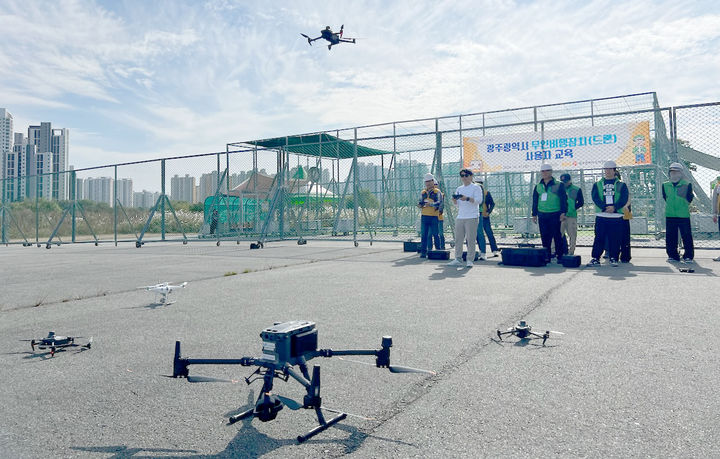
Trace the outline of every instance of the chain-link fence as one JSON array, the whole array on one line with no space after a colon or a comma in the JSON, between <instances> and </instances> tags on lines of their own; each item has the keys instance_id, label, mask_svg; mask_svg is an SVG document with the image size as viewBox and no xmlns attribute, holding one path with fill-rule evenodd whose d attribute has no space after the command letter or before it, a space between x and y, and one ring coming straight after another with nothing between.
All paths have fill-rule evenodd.
<instances>
[{"instance_id":1,"label":"chain-link fence","mask_svg":"<svg viewBox=\"0 0 720 459\"><path fill-rule=\"evenodd\" d=\"M631 222L632 244L638 246L663 246L665 226L662 184L667 180L669 163L681 162L696 194L690 212L697 247L718 248L717 201L713 201L714 186L720 179L720 158L715 147L720 139L720 103L660 109L654 92L634 95L483 113L393 123L228 144L226 151L3 179L0 219L1 242L43 246L73 242L133 242L140 248L145 242L210 240L223 241L296 239L299 243L322 238L358 241L399 241L418 236L420 218L417 204L425 173L433 173L446 197L460 185L459 171L466 166L475 169L496 203L490 219L500 245L537 240L539 231L530 218L532 189L539 180L539 164L552 161L556 178L566 171L585 196L585 205L578 209L578 245L592 244L595 208L591 198L592 187L602 176L601 162L617 158L621 177L629 186L633 218ZM444 214L446 237L451 241L456 210L448 199ZM592 161L583 151L593 145Z\"/></svg>"}]
</instances>

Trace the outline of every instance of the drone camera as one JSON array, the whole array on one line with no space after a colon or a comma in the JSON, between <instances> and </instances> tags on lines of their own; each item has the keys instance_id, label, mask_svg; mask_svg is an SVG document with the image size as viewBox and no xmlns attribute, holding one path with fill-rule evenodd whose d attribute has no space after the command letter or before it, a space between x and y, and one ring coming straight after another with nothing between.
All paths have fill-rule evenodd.
<instances>
[{"instance_id":1,"label":"drone camera","mask_svg":"<svg viewBox=\"0 0 720 459\"><path fill-rule=\"evenodd\" d=\"M283 407L283 402L274 395L266 394L260 398L256 404L254 415L262 422L266 422L274 420L279 412Z\"/></svg>"}]
</instances>

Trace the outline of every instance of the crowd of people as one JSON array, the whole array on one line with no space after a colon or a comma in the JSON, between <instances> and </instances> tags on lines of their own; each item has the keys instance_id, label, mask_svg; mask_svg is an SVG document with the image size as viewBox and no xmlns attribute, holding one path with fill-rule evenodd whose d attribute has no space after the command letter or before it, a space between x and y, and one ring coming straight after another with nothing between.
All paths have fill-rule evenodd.
<instances>
[{"instance_id":1,"label":"crowd of people","mask_svg":"<svg viewBox=\"0 0 720 459\"><path fill-rule=\"evenodd\" d=\"M533 187L531 220L538 225L542 245L546 252L546 261L550 262L555 258L559 264L564 255L574 255L578 232L577 211L585 205L582 189L572 183L572 177L567 173L561 174L559 181L554 178L551 164L543 164L540 168L541 180ZM604 253L610 266L630 262L630 220L632 216L629 188L622 180L615 161L606 161L603 166L603 177L592 186L591 196L595 209L594 237L590 260L587 266L599 266ZM491 257L497 257L499 253L490 220L495 204L481 177L475 177L471 169L462 169L460 173L461 184L452 195L453 205L457 207L454 238L454 257L447 265L472 267L476 258L476 243L479 253L476 259L482 261L488 258L485 238L487 234ZM665 202L666 250L669 262L694 263L694 248L690 217L690 205L694 198L692 183L688 181L681 163L671 163L668 172L669 180L662 184L662 197ZM445 197L432 173L424 176L425 186L421 193L418 205L421 211L421 244L420 257L425 258L431 249L446 250L443 227L445 204ZM713 218L720 232L720 176L714 183L712 196ZM682 240L683 254L678 251L678 232ZM463 259L465 244L467 250Z\"/></svg>"}]
</instances>

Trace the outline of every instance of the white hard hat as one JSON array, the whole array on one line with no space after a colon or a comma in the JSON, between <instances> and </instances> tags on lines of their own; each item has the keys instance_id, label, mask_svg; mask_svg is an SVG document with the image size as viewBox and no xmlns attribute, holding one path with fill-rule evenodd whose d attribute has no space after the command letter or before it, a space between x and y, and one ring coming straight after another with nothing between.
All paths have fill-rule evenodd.
<instances>
[{"instance_id":1,"label":"white hard hat","mask_svg":"<svg viewBox=\"0 0 720 459\"><path fill-rule=\"evenodd\" d=\"M680 163L674 162L669 166L669 170L674 170L683 171L683 167Z\"/></svg>"},{"instance_id":2,"label":"white hard hat","mask_svg":"<svg viewBox=\"0 0 720 459\"><path fill-rule=\"evenodd\" d=\"M540 170L541 171L552 171L552 166L549 164L545 163L541 165Z\"/></svg>"},{"instance_id":3,"label":"white hard hat","mask_svg":"<svg viewBox=\"0 0 720 459\"><path fill-rule=\"evenodd\" d=\"M434 176L430 173L426 173L424 177L424 181L434 181Z\"/></svg>"},{"instance_id":4,"label":"white hard hat","mask_svg":"<svg viewBox=\"0 0 720 459\"><path fill-rule=\"evenodd\" d=\"M613 169L617 168L615 161L609 160L610 161L606 161L603 166L604 169Z\"/></svg>"}]
</instances>

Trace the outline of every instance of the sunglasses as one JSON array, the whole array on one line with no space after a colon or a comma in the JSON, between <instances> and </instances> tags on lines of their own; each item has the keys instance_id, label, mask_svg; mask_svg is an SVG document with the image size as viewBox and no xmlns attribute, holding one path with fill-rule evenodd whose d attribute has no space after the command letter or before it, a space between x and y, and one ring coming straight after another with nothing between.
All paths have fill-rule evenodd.
<instances>
[{"instance_id":1,"label":"sunglasses","mask_svg":"<svg viewBox=\"0 0 720 459\"><path fill-rule=\"evenodd\" d=\"M462 173L461 172L460 177L466 177L470 176L470 174L466 174Z\"/></svg>"}]
</instances>

